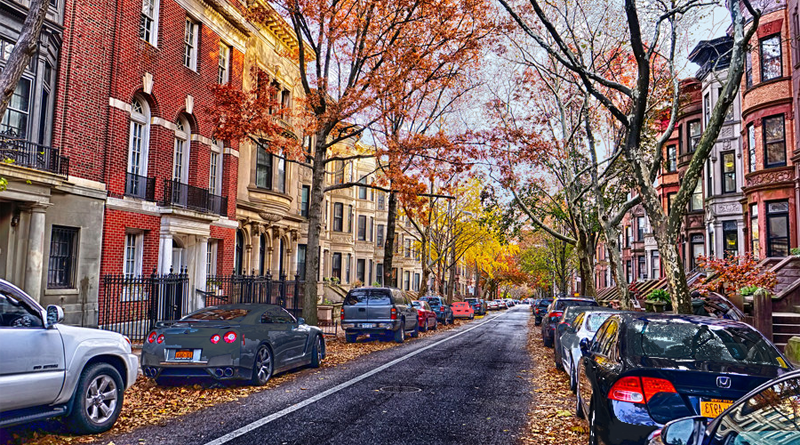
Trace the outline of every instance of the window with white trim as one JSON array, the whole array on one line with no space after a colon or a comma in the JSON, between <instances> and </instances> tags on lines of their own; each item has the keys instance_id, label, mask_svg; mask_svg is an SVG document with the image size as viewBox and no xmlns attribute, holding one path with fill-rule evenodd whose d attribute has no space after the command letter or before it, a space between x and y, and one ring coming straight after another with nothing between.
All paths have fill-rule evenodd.
<instances>
[{"instance_id":1,"label":"window with white trim","mask_svg":"<svg viewBox=\"0 0 800 445\"><path fill-rule=\"evenodd\" d=\"M173 164L173 181L179 182L184 184L188 183L188 167L190 140L190 128L188 123L182 116L176 123Z\"/></svg>"},{"instance_id":2,"label":"window with white trim","mask_svg":"<svg viewBox=\"0 0 800 445\"><path fill-rule=\"evenodd\" d=\"M216 275L217 270L217 266L216 262L218 249L218 240L209 240L207 244L207 253L206 276L212 276Z\"/></svg>"},{"instance_id":3,"label":"window with white trim","mask_svg":"<svg viewBox=\"0 0 800 445\"><path fill-rule=\"evenodd\" d=\"M11 134L15 137L23 138L27 137L28 124L30 111L31 87L31 81L26 78L20 78L9 102L5 113L0 124L0 131Z\"/></svg>"},{"instance_id":4,"label":"window with white trim","mask_svg":"<svg viewBox=\"0 0 800 445\"><path fill-rule=\"evenodd\" d=\"M184 65L188 68L195 71L197 70L197 58L198 38L199 24L186 17L185 26L184 49Z\"/></svg>"},{"instance_id":5,"label":"window with white trim","mask_svg":"<svg viewBox=\"0 0 800 445\"><path fill-rule=\"evenodd\" d=\"M147 176L147 168L149 141L150 125L150 110L147 102L136 96L132 102L131 107L128 167L126 172L136 175L143 176Z\"/></svg>"},{"instance_id":6,"label":"window with white trim","mask_svg":"<svg viewBox=\"0 0 800 445\"><path fill-rule=\"evenodd\" d=\"M157 47L157 35L159 6L159 0L143 0L141 13L139 34L140 38L152 45Z\"/></svg>"},{"instance_id":7,"label":"window with white trim","mask_svg":"<svg viewBox=\"0 0 800 445\"><path fill-rule=\"evenodd\" d=\"M134 276L138 276L142 274L143 242L143 233L126 233L124 270L124 274L129 277Z\"/></svg>"},{"instance_id":8,"label":"window with white trim","mask_svg":"<svg viewBox=\"0 0 800 445\"><path fill-rule=\"evenodd\" d=\"M211 148L210 161L209 192L214 195L221 195L222 185L222 178L223 150L224 150L222 142L213 139Z\"/></svg>"},{"instance_id":9,"label":"window with white trim","mask_svg":"<svg viewBox=\"0 0 800 445\"><path fill-rule=\"evenodd\" d=\"M218 68L218 84L227 84L229 80L230 52L231 52L230 47L220 41L219 47Z\"/></svg>"}]
</instances>

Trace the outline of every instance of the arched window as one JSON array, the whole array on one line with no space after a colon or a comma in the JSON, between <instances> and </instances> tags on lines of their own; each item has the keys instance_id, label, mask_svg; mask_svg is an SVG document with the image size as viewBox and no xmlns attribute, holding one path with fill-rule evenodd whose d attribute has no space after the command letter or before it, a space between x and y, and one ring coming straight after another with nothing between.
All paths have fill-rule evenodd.
<instances>
[{"instance_id":1,"label":"arched window","mask_svg":"<svg viewBox=\"0 0 800 445\"><path fill-rule=\"evenodd\" d=\"M243 231L239 228L236 235L235 256L234 273L241 276L243 268L243 262L244 240L244 235Z\"/></svg>"},{"instance_id":2,"label":"arched window","mask_svg":"<svg viewBox=\"0 0 800 445\"><path fill-rule=\"evenodd\" d=\"M188 183L188 170L190 143L190 127L188 122L185 117L180 117L176 123L173 164L173 181L179 182L184 184Z\"/></svg>"},{"instance_id":3,"label":"arched window","mask_svg":"<svg viewBox=\"0 0 800 445\"><path fill-rule=\"evenodd\" d=\"M126 194L135 196L144 197L145 193L148 161L150 126L151 117L148 102L142 98L136 95L131 103L130 128L128 158L126 189Z\"/></svg>"}]
</instances>

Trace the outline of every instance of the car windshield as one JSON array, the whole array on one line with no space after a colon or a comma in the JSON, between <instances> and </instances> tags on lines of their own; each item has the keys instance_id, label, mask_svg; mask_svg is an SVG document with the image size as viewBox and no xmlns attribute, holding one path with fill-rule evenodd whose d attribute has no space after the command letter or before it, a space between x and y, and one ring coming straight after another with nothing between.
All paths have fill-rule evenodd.
<instances>
[{"instance_id":1,"label":"car windshield","mask_svg":"<svg viewBox=\"0 0 800 445\"><path fill-rule=\"evenodd\" d=\"M558 308L563 309L567 307L584 306L597 306L597 303L591 300L569 300L565 301L559 301L557 305Z\"/></svg>"},{"instance_id":2,"label":"car windshield","mask_svg":"<svg viewBox=\"0 0 800 445\"><path fill-rule=\"evenodd\" d=\"M704 361L741 364L768 365L782 367L782 361L777 350L771 345L755 330L744 327L700 324L678 319L670 320L637 320L629 326L630 338L629 346L634 354L648 357L663 358L678 361Z\"/></svg>"},{"instance_id":3,"label":"car windshield","mask_svg":"<svg viewBox=\"0 0 800 445\"><path fill-rule=\"evenodd\" d=\"M544 300L540 302L539 302L538 306L542 308L549 306L552 302L552 300Z\"/></svg>"},{"instance_id":4,"label":"car windshield","mask_svg":"<svg viewBox=\"0 0 800 445\"><path fill-rule=\"evenodd\" d=\"M188 315L181 319L183 321L231 321L240 319L246 316L250 311L246 309L209 308L207 308Z\"/></svg>"},{"instance_id":5,"label":"car windshield","mask_svg":"<svg viewBox=\"0 0 800 445\"><path fill-rule=\"evenodd\" d=\"M358 289L350 292L347 296L343 305L391 305L391 300L390 295L386 290L372 289Z\"/></svg>"},{"instance_id":6,"label":"car windshield","mask_svg":"<svg viewBox=\"0 0 800 445\"><path fill-rule=\"evenodd\" d=\"M586 327L589 332L595 332L598 330L605 320L609 318L613 314L607 313L598 313L596 314L589 314L586 323Z\"/></svg>"}]
</instances>

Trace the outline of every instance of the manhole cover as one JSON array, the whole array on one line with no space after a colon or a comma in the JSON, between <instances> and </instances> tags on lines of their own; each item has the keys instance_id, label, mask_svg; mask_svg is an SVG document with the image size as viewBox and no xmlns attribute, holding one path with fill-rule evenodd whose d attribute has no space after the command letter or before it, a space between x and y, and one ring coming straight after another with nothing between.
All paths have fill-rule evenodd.
<instances>
[{"instance_id":1,"label":"manhole cover","mask_svg":"<svg viewBox=\"0 0 800 445\"><path fill-rule=\"evenodd\" d=\"M380 391L384 392L401 393L408 393L421 392L423 389L411 386L389 386L380 388Z\"/></svg>"}]
</instances>

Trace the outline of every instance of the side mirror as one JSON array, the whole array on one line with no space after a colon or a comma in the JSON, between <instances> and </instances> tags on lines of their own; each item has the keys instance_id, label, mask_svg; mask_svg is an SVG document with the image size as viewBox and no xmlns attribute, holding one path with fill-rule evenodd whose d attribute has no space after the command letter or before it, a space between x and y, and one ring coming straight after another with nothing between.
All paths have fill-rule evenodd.
<instances>
[{"instance_id":1,"label":"side mirror","mask_svg":"<svg viewBox=\"0 0 800 445\"><path fill-rule=\"evenodd\" d=\"M46 310L46 328L50 328L55 325L62 322L64 318L64 313L63 309L59 306L55 305L49 305Z\"/></svg>"},{"instance_id":2,"label":"side mirror","mask_svg":"<svg viewBox=\"0 0 800 445\"><path fill-rule=\"evenodd\" d=\"M665 425L661 432L661 440L666 445L699 445L705 432L708 420L704 417L687 417L670 422Z\"/></svg>"},{"instance_id":3,"label":"side mirror","mask_svg":"<svg viewBox=\"0 0 800 445\"><path fill-rule=\"evenodd\" d=\"M585 355L588 353L589 349L589 340L586 338L582 338L579 343L579 346L582 354Z\"/></svg>"},{"instance_id":4,"label":"side mirror","mask_svg":"<svg viewBox=\"0 0 800 445\"><path fill-rule=\"evenodd\" d=\"M301 317L299 317L298 320L298 325L306 324L305 319Z\"/></svg>"}]
</instances>

